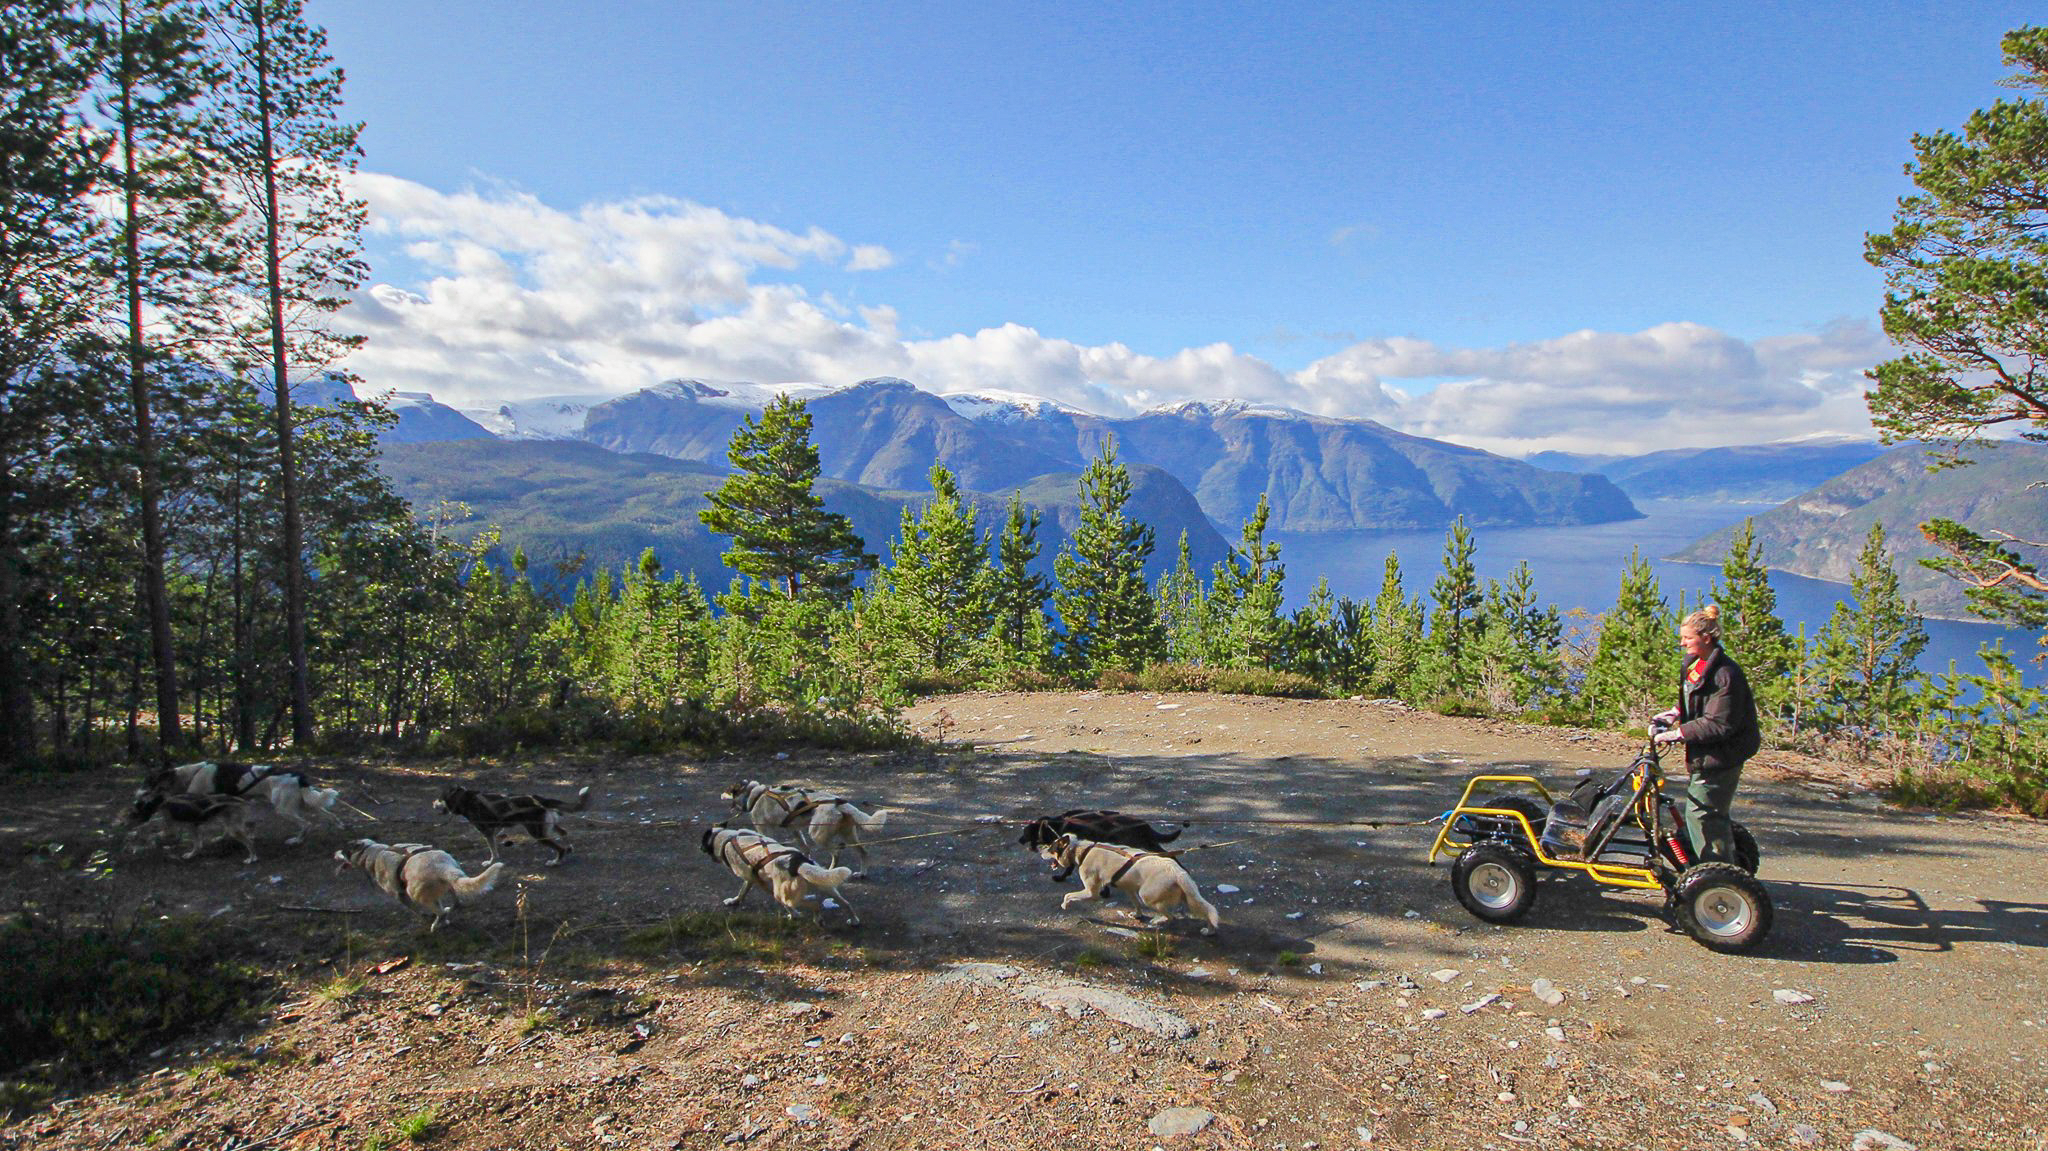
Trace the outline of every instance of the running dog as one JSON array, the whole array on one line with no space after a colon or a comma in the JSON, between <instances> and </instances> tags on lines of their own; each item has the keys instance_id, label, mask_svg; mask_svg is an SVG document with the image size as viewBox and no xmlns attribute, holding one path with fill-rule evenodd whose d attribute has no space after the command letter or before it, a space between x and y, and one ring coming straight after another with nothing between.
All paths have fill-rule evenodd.
<instances>
[{"instance_id":1,"label":"running dog","mask_svg":"<svg viewBox=\"0 0 2048 1151\"><path fill-rule=\"evenodd\" d=\"M1177 860L1166 855L1087 840L1069 833L1041 850L1041 854L1069 875L1078 869L1084 890L1069 893L1062 899L1062 910L1089 899L1108 899L1111 890L1128 892L1141 907L1164 917L1176 908L1207 920L1208 926L1199 933L1213 936L1221 925L1217 909L1203 897L1192 878ZM1143 911L1131 912L1141 924L1148 922Z\"/></svg>"},{"instance_id":2,"label":"running dog","mask_svg":"<svg viewBox=\"0 0 2048 1151\"><path fill-rule=\"evenodd\" d=\"M815 919L822 922L823 900L830 897L847 911L849 927L861 924L857 913L840 891L840 886L851 877L851 868L842 867L822 868L800 850L783 844L756 831L716 827L706 829L700 841L703 852L727 866L743 883L738 893L722 902L729 907L737 905L754 887L760 887L792 915L803 909L805 903L814 902L818 905L810 909Z\"/></svg>"},{"instance_id":3,"label":"running dog","mask_svg":"<svg viewBox=\"0 0 2048 1151\"><path fill-rule=\"evenodd\" d=\"M486 840L490 853L486 863L497 863L500 837L509 831L522 828L536 841L548 847L555 853L545 866L555 866L572 850L559 826L561 813L579 812L588 807L591 789L587 786L580 789L574 801L566 801L535 795L508 795L476 791L451 784L432 804L436 811L457 814L467 819Z\"/></svg>"},{"instance_id":4,"label":"running dog","mask_svg":"<svg viewBox=\"0 0 2048 1151\"><path fill-rule=\"evenodd\" d=\"M223 833L214 843L231 840L241 846L245 853L244 865L257 862L252 835L252 816L247 802L240 798L216 795L170 794L146 787L137 792L125 820L132 828L137 828L160 813L167 822L189 828L191 848L180 858L191 861L208 844L203 842L203 827L210 823L219 824Z\"/></svg>"},{"instance_id":5,"label":"running dog","mask_svg":"<svg viewBox=\"0 0 2048 1151\"><path fill-rule=\"evenodd\" d=\"M345 826L333 808L339 797L338 789L314 787L303 773L267 765L226 762L202 761L168 768L150 775L147 787L170 794L210 795L266 799L277 814L295 824L298 831L284 842L291 846L302 843L311 825L304 812L315 813L339 831Z\"/></svg>"},{"instance_id":6,"label":"running dog","mask_svg":"<svg viewBox=\"0 0 2048 1151\"><path fill-rule=\"evenodd\" d=\"M793 785L767 785L751 780L737 781L723 793L736 811L745 814L759 832L794 829L800 840L813 851L829 852L828 866L836 867L841 846L850 847L859 857L861 869L853 874L865 877L869 861L861 833L877 831L885 825L888 812L881 808L870 814L838 796Z\"/></svg>"},{"instance_id":7,"label":"running dog","mask_svg":"<svg viewBox=\"0 0 2048 1151\"><path fill-rule=\"evenodd\" d=\"M1057 816L1040 817L1026 824L1019 842L1031 850L1038 851L1056 842L1060 836L1072 833L1080 838L1106 844L1119 844L1161 854L1167 850L1164 845L1180 836L1185 828L1177 828L1169 834L1161 834L1143 819L1114 811L1071 809Z\"/></svg>"},{"instance_id":8,"label":"running dog","mask_svg":"<svg viewBox=\"0 0 2048 1151\"><path fill-rule=\"evenodd\" d=\"M495 862L475 877L467 876L451 854L424 844L384 844L361 838L335 853L338 874L349 869L362 869L379 889L396 898L403 906L430 920L429 932L437 930L442 921L460 905L479 899L494 889L506 865Z\"/></svg>"}]
</instances>

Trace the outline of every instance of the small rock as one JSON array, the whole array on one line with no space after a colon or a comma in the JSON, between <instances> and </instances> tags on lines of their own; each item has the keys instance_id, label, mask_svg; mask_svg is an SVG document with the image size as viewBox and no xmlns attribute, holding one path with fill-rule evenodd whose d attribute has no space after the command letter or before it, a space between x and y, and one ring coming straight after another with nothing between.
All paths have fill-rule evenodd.
<instances>
[{"instance_id":1,"label":"small rock","mask_svg":"<svg viewBox=\"0 0 2048 1151\"><path fill-rule=\"evenodd\" d=\"M1815 1001L1812 995L1793 989L1778 989L1773 992L1773 1000L1782 1005L1801 1005L1811 1003Z\"/></svg>"},{"instance_id":2,"label":"small rock","mask_svg":"<svg viewBox=\"0 0 2048 1151\"><path fill-rule=\"evenodd\" d=\"M1428 1008L1421 1012L1421 1017L1426 1020L1436 1020L1444 1018L1448 1013L1444 1009L1438 1008Z\"/></svg>"},{"instance_id":3,"label":"small rock","mask_svg":"<svg viewBox=\"0 0 2048 1151\"><path fill-rule=\"evenodd\" d=\"M1510 1103L1515 1101L1517 1097L1513 1091L1501 1091L1496 1095L1497 1101L1504 1103Z\"/></svg>"},{"instance_id":4,"label":"small rock","mask_svg":"<svg viewBox=\"0 0 2048 1151\"><path fill-rule=\"evenodd\" d=\"M1548 1006L1555 1006L1564 1002L1565 995L1557 989L1550 979L1540 978L1533 981L1531 985L1532 995L1539 1001Z\"/></svg>"},{"instance_id":5,"label":"small rock","mask_svg":"<svg viewBox=\"0 0 2048 1151\"><path fill-rule=\"evenodd\" d=\"M1821 1080L1820 1085L1823 1090L1832 1093L1848 1093L1851 1089L1847 1082L1828 1080Z\"/></svg>"},{"instance_id":6,"label":"small rock","mask_svg":"<svg viewBox=\"0 0 2048 1151\"><path fill-rule=\"evenodd\" d=\"M1191 969L1187 972L1187 977L1194 979L1205 979L1211 977L1211 972L1205 968L1198 966Z\"/></svg>"},{"instance_id":7,"label":"small rock","mask_svg":"<svg viewBox=\"0 0 2048 1151\"><path fill-rule=\"evenodd\" d=\"M1575 1110L1584 1108L1585 1104L1575 1094L1568 1094L1565 1105L1569 1109Z\"/></svg>"},{"instance_id":8,"label":"small rock","mask_svg":"<svg viewBox=\"0 0 2048 1151\"><path fill-rule=\"evenodd\" d=\"M1412 1054L1403 1052L1392 1055L1390 1061L1395 1066L1409 1066L1414 1062L1414 1058Z\"/></svg>"},{"instance_id":9,"label":"small rock","mask_svg":"<svg viewBox=\"0 0 2048 1151\"><path fill-rule=\"evenodd\" d=\"M1288 913L1284 917L1290 920L1297 920L1303 918L1305 914L1304 912L1297 911Z\"/></svg>"},{"instance_id":10,"label":"small rock","mask_svg":"<svg viewBox=\"0 0 2048 1151\"><path fill-rule=\"evenodd\" d=\"M1429 977L1441 983L1448 983L1455 979L1462 973L1456 969L1443 968L1430 972Z\"/></svg>"},{"instance_id":11,"label":"small rock","mask_svg":"<svg viewBox=\"0 0 2048 1151\"><path fill-rule=\"evenodd\" d=\"M1042 1037L1051 1033L1054 1025L1045 1021L1035 1021L1026 1028L1028 1034L1033 1037Z\"/></svg>"},{"instance_id":12,"label":"small rock","mask_svg":"<svg viewBox=\"0 0 2048 1151\"><path fill-rule=\"evenodd\" d=\"M1747 1101L1760 1112L1766 1115L1774 1115L1777 1109L1774 1103L1763 1092L1757 1092L1747 1096Z\"/></svg>"},{"instance_id":13,"label":"small rock","mask_svg":"<svg viewBox=\"0 0 2048 1151\"><path fill-rule=\"evenodd\" d=\"M1648 980L1644 977L1640 976L1635 976L1630 979L1631 985L1640 986L1647 984Z\"/></svg>"},{"instance_id":14,"label":"small rock","mask_svg":"<svg viewBox=\"0 0 2048 1151\"><path fill-rule=\"evenodd\" d=\"M1354 987L1361 992L1370 992L1378 989L1386 985L1384 981L1376 980L1369 981L1358 981L1354 983Z\"/></svg>"},{"instance_id":15,"label":"small rock","mask_svg":"<svg viewBox=\"0 0 2048 1151\"><path fill-rule=\"evenodd\" d=\"M1411 909L1404 911L1404 918L1414 919L1415 918L1420 918L1420 912Z\"/></svg>"},{"instance_id":16,"label":"small rock","mask_svg":"<svg viewBox=\"0 0 2048 1151\"><path fill-rule=\"evenodd\" d=\"M1875 1129L1865 1129L1855 1134L1851 1147L1852 1151L1917 1151L1915 1145L1883 1131Z\"/></svg>"},{"instance_id":17,"label":"small rock","mask_svg":"<svg viewBox=\"0 0 2048 1151\"><path fill-rule=\"evenodd\" d=\"M1498 994L1490 993L1471 1003L1461 1006L1459 1010L1465 1014L1473 1014L1496 1002L1501 998Z\"/></svg>"},{"instance_id":18,"label":"small rock","mask_svg":"<svg viewBox=\"0 0 2048 1151\"><path fill-rule=\"evenodd\" d=\"M1319 975L1323 974L1323 965L1319 962L1308 965L1307 971L1313 975Z\"/></svg>"},{"instance_id":19,"label":"small rock","mask_svg":"<svg viewBox=\"0 0 2048 1151\"><path fill-rule=\"evenodd\" d=\"M1555 1042L1561 1043L1566 1041L1566 1034L1562 1028L1557 1026L1552 1026L1545 1029L1545 1035Z\"/></svg>"},{"instance_id":20,"label":"small rock","mask_svg":"<svg viewBox=\"0 0 2048 1151\"><path fill-rule=\"evenodd\" d=\"M742 1076L740 1083L743 1088L752 1088L760 1085L762 1080L759 1076L751 1073Z\"/></svg>"},{"instance_id":21,"label":"small rock","mask_svg":"<svg viewBox=\"0 0 2048 1151\"><path fill-rule=\"evenodd\" d=\"M799 1103L787 1106L784 1111L788 1116L800 1122L812 1122L818 1117L818 1110L814 1105Z\"/></svg>"},{"instance_id":22,"label":"small rock","mask_svg":"<svg viewBox=\"0 0 2048 1151\"><path fill-rule=\"evenodd\" d=\"M1820 1144L1820 1135L1816 1128L1804 1123L1793 1126L1790 1135L1791 1141L1800 1146L1815 1147Z\"/></svg>"},{"instance_id":23,"label":"small rock","mask_svg":"<svg viewBox=\"0 0 2048 1151\"><path fill-rule=\"evenodd\" d=\"M1361 1125L1354 1130L1361 1145L1370 1145L1373 1141L1373 1134L1370 1128Z\"/></svg>"},{"instance_id":24,"label":"small rock","mask_svg":"<svg viewBox=\"0 0 2048 1151\"><path fill-rule=\"evenodd\" d=\"M1191 1107L1173 1107L1160 1112L1148 1121L1148 1130L1153 1136L1165 1138L1194 1135L1209 1126L1216 1116L1206 1109Z\"/></svg>"},{"instance_id":25,"label":"small rock","mask_svg":"<svg viewBox=\"0 0 2048 1151\"><path fill-rule=\"evenodd\" d=\"M1237 886L1225 883L1220 883L1215 886L1214 890L1220 894L1237 894L1241 889Z\"/></svg>"}]
</instances>

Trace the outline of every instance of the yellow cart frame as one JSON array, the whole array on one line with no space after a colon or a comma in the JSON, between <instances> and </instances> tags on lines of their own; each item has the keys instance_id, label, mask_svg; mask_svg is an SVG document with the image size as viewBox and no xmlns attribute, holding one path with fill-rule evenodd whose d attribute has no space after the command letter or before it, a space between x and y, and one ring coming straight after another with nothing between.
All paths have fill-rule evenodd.
<instances>
[{"instance_id":1,"label":"yellow cart frame","mask_svg":"<svg viewBox=\"0 0 2048 1151\"><path fill-rule=\"evenodd\" d=\"M1471 815L1510 819L1524 831L1529 849L1538 863L1547 867L1584 872L1598 882L1614 886L1642 889L1662 889L1667 885L1651 868L1599 863L1550 857L1543 849L1540 834L1524 813L1513 809L1473 805L1472 794L1481 784L1524 784L1543 797L1546 806L1554 802L1551 791L1532 775L1479 775L1469 780L1456 807L1446 815L1429 853L1428 862L1433 867L1440 855L1465 851L1473 843L1459 840L1453 836L1458 816ZM1654 803L1661 789L1650 782L1647 772L1637 771L1631 782L1633 791L1631 814L1648 832L1651 824L1642 822L1645 804Z\"/></svg>"}]
</instances>

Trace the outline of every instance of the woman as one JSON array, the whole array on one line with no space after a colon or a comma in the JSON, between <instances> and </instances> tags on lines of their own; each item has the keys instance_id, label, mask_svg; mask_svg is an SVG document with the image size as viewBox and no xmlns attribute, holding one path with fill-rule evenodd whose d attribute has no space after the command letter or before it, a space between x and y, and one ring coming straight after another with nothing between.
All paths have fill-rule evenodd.
<instances>
[{"instance_id":1,"label":"woman","mask_svg":"<svg viewBox=\"0 0 2048 1151\"><path fill-rule=\"evenodd\" d=\"M1760 749L1761 737L1753 696L1743 671L1720 647L1720 611L1712 604L1690 614L1681 625L1680 639L1687 658L1680 674L1679 706L1657 716L1652 729L1655 744L1684 742L1689 779L1685 816L1688 837L1703 860L1735 861L1729 812L1744 763Z\"/></svg>"}]
</instances>

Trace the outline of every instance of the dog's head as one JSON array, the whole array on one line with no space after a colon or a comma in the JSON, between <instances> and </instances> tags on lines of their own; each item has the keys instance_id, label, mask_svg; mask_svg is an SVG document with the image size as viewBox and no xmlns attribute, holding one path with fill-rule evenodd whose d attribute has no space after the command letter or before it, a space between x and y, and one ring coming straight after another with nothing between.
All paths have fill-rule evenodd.
<instances>
[{"instance_id":1,"label":"dog's head","mask_svg":"<svg viewBox=\"0 0 2048 1151\"><path fill-rule=\"evenodd\" d=\"M700 846L703 852L708 855L715 855L717 837L722 828L718 827L709 827L701 835Z\"/></svg>"},{"instance_id":2,"label":"dog's head","mask_svg":"<svg viewBox=\"0 0 2048 1151\"><path fill-rule=\"evenodd\" d=\"M147 821L154 816L163 805L167 797L165 790L152 786L146 786L137 790L130 805L124 809L121 820L122 824L130 826L138 825Z\"/></svg>"},{"instance_id":3,"label":"dog's head","mask_svg":"<svg viewBox=\"0 0 2048 1151\"><path fill-rule=\"evenodd\" d=\"M370 839L359 839L350 842L333 854L336 864L335 874L340 874L354 868L362 867L369 852L383 848L382 844Z\"/></svg>"},{"instance_id":4,"label":"dog's head","mask_svg":"<svg viewBox=\"0 0 2048 1151\"><path fill-rule=\"evenodd\" d=\"M722 797L736 810L744 810L749 807L761 786L756 780L737 780L722 793Z\"/></svg>"},{"instance_id":5,"label":"dog's head","mask_svg":"<svg viewBox=\"0 0 2048 1151\"><path fill-rule=\"evenodd\" d=\"M1025 825L1018 842L1029 849L1036 850L1045 846L1057 838L1054 817L1038 817Z\"/></svg>"},{"instance_id":6,"label":"dog's head","mask_svg":"<svg viewBox=\"0 0 2048 1151\"><path fill-rule=\"evenodd\" d=\"M1040 856L1050 862L1053 869L1052 877L1055 882L1062 881L1071 876L1078 862L1080 837L1071 833L1064 833L1039 848Z\"/></svg>"},{"instance_id":7,"label":"dog's head","mask_svg":"<svg viewBox=\"0 0 2048 1151\"><path fill-rule=\"evenodd\" d=\"M439 813L449 813L465 797L470 794L469 789L458 785L449 785L443 789L441 793L432 803L433 810Z\"/></svg>"}]
</instances>

